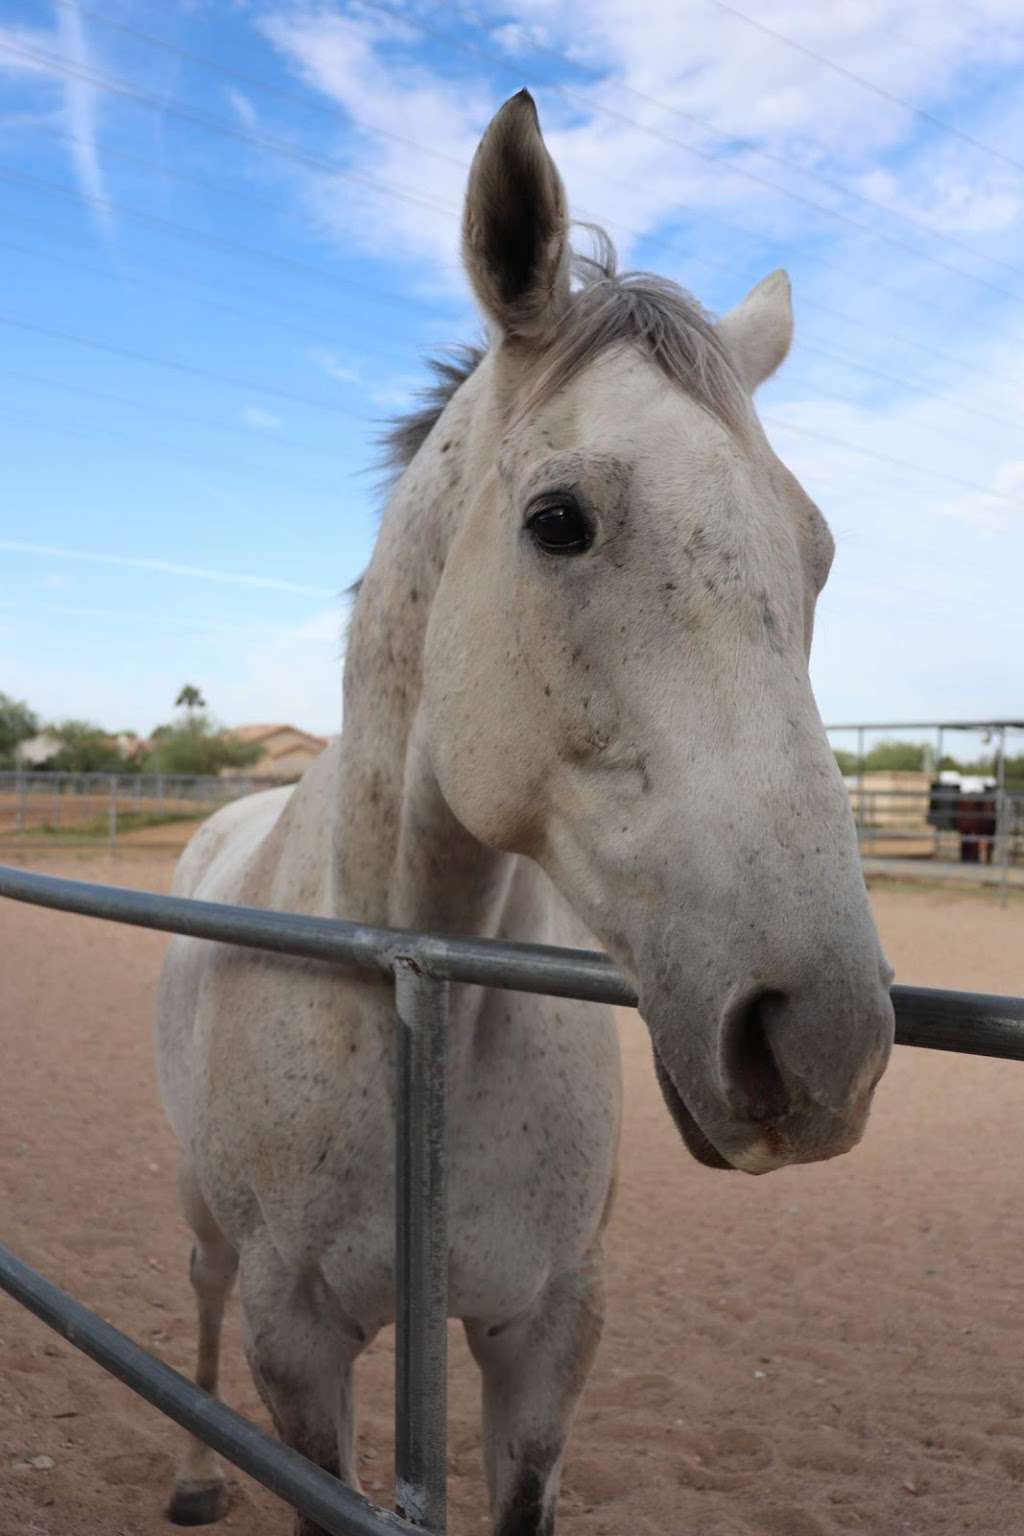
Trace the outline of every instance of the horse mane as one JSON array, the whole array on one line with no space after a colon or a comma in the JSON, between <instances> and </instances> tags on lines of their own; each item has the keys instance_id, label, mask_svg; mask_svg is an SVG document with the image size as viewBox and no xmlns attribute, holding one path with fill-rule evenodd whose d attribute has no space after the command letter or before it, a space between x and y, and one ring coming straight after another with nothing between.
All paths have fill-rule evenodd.
<instances>
[{"instance_id":1,"label":"horse mane","mask_svg":"<svg viewBox=\"0 0 1024 1536\"><path fill-rule=\"evenodd\" d=\"M486 355L486 347L474 344L462 344L453 347L441 355L428 359L427 365L434 379L417 394L420 404L415 408L393 419L380 438L382 450L381 467L396 476L411 462L428 437L450 400L461 386L475 371Z\"/></svg>"},{"instance_id":2,"label":"horse mane","mask_svg":"<svg viewBox=\"0 0 1024 1536\"><path fill-rule=\"evenodd\" d=\"M624 343L638 345L669 379L732 431L742 432L747 413L746 395L735 368L715 330L710 316L686 290L670 279L644 272L618 272L615 247L603 229L585 224L595 246L591 256L573 252L572 269L576 286L541 357L538 373L522 409L537 408L574 379L591 362L613 345ZM471 377L487 352L481 345L459 346L428 362L434 379L420 394L420 405L394 420L382 436L383 465L396 476L413 460L457 390Z\"/></svg>"}]
</instances>

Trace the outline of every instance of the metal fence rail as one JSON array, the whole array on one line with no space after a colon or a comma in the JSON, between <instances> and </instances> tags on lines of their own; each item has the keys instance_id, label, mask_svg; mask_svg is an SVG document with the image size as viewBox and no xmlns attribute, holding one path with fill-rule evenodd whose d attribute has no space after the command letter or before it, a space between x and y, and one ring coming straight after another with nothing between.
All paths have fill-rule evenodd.
<instances>
[{"instance_id":1,"label":"metal fence rail","mask_svg":"<svg viewBox=\"0 0 1024 1536\"><path fill-rule=\"evenodd\" d=\"M0 896L70 912L391 975L395 980L398 1038L396 1100L396 1494L400 1517L377 1508L162 1364L34 1271L0 1248L0 1286L144 1397L337 1536L392 1536L399 1531L445 1531L447 1248L446 1123L448 983L455 981L635 1007L636 994L606 956L586 951L429 934L166 896L81 882L0 866ZM1024 999L901 986L893 988L897 1043L1024 1061Z\"/></svg>"},{"instance_id":2,"label":"metal fence rail","mask_svg":"<svg viewBox=\"0 0 1024 1536\"><path fill-rule=\"evenodd\" d=\"M328 1473L266 1433L157 1359L0 1245L0 1288L167 1416L181 1424L335 1536L379 1536L421 1532L421 1528L377 1508Z\"/></svg>"}]
</instances>

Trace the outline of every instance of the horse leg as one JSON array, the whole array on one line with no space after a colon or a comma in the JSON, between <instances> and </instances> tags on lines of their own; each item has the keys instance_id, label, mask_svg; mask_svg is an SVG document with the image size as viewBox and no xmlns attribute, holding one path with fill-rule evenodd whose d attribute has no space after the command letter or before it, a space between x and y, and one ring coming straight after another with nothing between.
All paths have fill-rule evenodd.
<instances>
[{"instance_id":1,"label":"horse leg","mask_svg":"<svg viewBox=\"0 0 1024 1536\"><path fill-rule=\"evenodd\" d=\"M598 1244L578 1269L556 1277L529 1311L506 1324L489 1327L467 1322L467 1338L483 1374L484 1453L495 1536L552 1536L564 1452L576 1407L595 1356L603 1324L604 1298L603 1255Z\"/></svg>"},{"instance_id":2,"label":"horse leg","mask_svg":"<svg viewBox=\"0 0 1024 1536\"><path fill-rule=\"evenodd\" d=\"M288 1270L268 1240L243 1248L241 1271L241 1306L245 1352L255 1383L271 1415L280 1439L314 1463L360 1492L355 1453L354 1361L367 1342L359 1327L339 1317L333 1298L320 1277ZM321 1527L302 1515L295 1515L295 1536L326 1536Z\"/></svg>"},{"instance_id":3,"label":"horse leg","mask_svg":"<svg viewBox=\"0 0 1024 1536\"><path fill-rule=\"evenodd\" d=\"M212 1395L217 1392L220 1338L224 1308L238 1269L238 1256L218 1228L202 1196L189 1165L182 1159L179 1166L178 1185L181 1208L195 1235L190 1262L190 1277L198 1308L198 1354L196 1383ZM204 1442L189 1434L185 1453L178 1467L167 1515L175 1524L192 1526L210 1523L221 1518L227 1511L229 1501L224 1473L216 1454Z\"/></svg>"}]
</instances>

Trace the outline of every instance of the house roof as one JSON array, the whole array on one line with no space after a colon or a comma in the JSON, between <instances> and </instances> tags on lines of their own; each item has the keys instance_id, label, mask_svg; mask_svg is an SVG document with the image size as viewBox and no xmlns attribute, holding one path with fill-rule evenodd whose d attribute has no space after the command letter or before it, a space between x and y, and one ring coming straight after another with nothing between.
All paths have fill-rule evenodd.
<instances>
[{"instance_id":1,"label":"house roof","mask_svg":"<svg viewBox=\"0 0 1024 1536\"><path fill-rule=\"evenodd\" d=\"M285 732L290 732L313 744L320 750L327 746L327 739L285 723L275 724L251 724L235 727L228 733L243 742L256 744L264 742L268 743L267 752L275 755L269 744L270 738Z\"/></svg>"}]
</instances>

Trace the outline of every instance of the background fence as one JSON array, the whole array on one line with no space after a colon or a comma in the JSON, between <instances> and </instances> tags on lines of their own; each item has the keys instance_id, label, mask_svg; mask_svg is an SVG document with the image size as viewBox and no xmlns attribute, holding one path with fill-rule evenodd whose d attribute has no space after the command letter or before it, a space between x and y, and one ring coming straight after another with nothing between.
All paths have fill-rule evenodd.
<instances>
[{"instance_id":1,"label":"background fence","mask_svg":"<svg viewBox=\"0 0 1024 1536\"><path fill-rule=\"evenodd\" d=\"M848 791L857 826L862 853L866 856L929 859L947 863L968 863L996 868L1024 866L1024 789L995 789L960 798L954 786L941 786L936 791L928 781L915 789L894 784L881 787L874 781L899 778L896 774L867 774L860 780L848 781ZM929 775L904 774L903 778L931 779ZM952 790L945 804L941 803L943 789Z\"/></svg>"},{"instance_id":2,"label":"background fence","mask_svg":"<svg viewBox=\"0 0 1024 1536\"><path fill-rule=\"evenodd\" d=\"M17 771L0 771L0 848L106 844L112 848L129 833L151 846L181 845L181 831L222 805L258 789L270 788L279 781L267 778L144 774L68 773ZM179 824L179 836L170 838L170 830Z\"/></svg>"}]
</instances>

